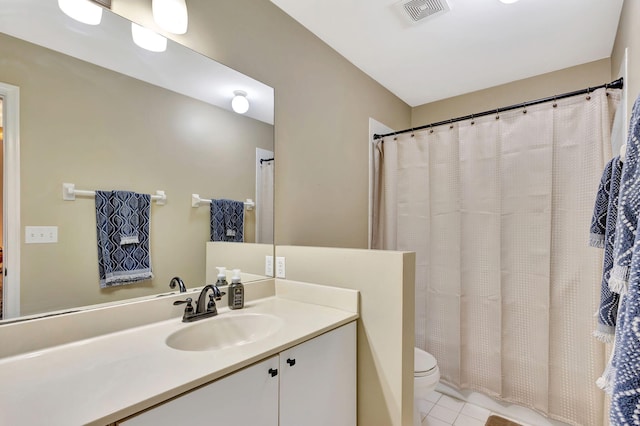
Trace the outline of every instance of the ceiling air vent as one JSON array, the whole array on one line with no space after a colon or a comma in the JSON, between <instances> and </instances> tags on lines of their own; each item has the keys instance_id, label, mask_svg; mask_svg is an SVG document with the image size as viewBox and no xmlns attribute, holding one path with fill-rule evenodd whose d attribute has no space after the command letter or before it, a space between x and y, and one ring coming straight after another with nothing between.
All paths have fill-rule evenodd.
<instances>
[{"instance_id":1,"label":"ceiling air vent","mask_svg":"<svg viewBox=\"0 0 640 426\"><path fill-rule=\"evenodd\" d=\"M397 5L405 19L412 23L417 23L429 18L431 18L447 12L451 9L447 1L448 0L403 0L397 3Z\"/></svg>"}]
</instances>

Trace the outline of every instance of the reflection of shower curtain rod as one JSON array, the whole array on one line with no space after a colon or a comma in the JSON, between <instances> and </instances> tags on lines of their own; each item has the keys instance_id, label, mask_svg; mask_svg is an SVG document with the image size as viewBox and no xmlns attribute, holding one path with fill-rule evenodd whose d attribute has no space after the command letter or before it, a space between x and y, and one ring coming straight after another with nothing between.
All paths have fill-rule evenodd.
<instances>
[{"instance_id":1,"label":"reflection of shower curtain rod","mask_svg":"<svg viewBox=\"0 0 640 426\"><path fill-rule=\"evenodd\" d=\"M260 159L260 164L263 164L263 162L267 162L274 161L274 158L271 158L267 159Z\"/></svg>"},{"instance_id":2,"label":"reflection of shower curtain rod","mask_svg":"<svg viewBox=\"0 0 640 426\"><path fill-rule=\"evenodd\" d=\"M623 86L623 78L620 78L610 83L558 95L522 103L474 114L434 123L381 135L375 134L373 139L375 140L390 136L424 129L466 120L499 113L506 111L522 108L547 102L554 101L583 94L587 94L601 88L621 89Z\"/></svg>"}]
</instances>

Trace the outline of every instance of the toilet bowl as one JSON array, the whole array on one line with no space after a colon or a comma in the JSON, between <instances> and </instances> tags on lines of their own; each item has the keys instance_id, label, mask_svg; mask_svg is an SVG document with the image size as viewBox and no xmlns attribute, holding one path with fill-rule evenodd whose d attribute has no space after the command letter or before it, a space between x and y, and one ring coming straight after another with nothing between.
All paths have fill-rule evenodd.
<instances>
[{"instance_id":1,"label":"toilet bowl","mask_svg":"<svg viewBox=\"0 0 640 426\"><path fill-rule=\"evenodd\" d=\"M414 426L419 426L421 422L418 406L418 401L426 399L428 394L436 388L440 378L440 374L436 359L429 353L418 348L414 348Z\"/></svg>"}]
</instances>

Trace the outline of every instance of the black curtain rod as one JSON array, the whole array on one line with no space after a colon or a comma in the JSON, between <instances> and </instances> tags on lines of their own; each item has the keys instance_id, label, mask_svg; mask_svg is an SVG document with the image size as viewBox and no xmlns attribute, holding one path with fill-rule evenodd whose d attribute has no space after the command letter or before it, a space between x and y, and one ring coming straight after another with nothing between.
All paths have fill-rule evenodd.
<instances>
[{"instance_id":1,"label":"black curtain rod","mask_svg":"<svg viewBox=\"0 0 640 426\"><path fill-rule=\"evenodd\" d=\"M263 164L263 162L267 162L275 160L273 159L275 158L270 158L268 159L260 159L260 164Z\"/></svg>"},{"instance_id":2,"label":"black curtain rod","mask_svg":"<svg viewBox=\"0 0 640 426\"><path fill-rule=\"evenodd\" d=\"M373 138L375 140L390 136L443 125L485 116L516 109L523 108L530 106L584 94L590 93L598 89L602 88L623 89L623 78L620 78L610 83L558 95L522 103L474 114L434 123L380 135L376 133Z\"/></svg>"}]
</instances>

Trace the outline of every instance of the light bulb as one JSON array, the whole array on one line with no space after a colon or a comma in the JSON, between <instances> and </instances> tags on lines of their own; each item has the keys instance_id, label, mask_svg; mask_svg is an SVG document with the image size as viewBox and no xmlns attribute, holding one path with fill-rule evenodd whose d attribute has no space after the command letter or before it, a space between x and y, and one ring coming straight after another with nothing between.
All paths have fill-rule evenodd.
<instances>
[{"instance_id":1,"label":"light bulb","mask_svg":"<svg viewBox=\"0 0 640 426\"><path fill-rule=\"evenodd\" d=\"M131 28L133 41L140 47L153 52L165 52L167 45L167 39L163 36L151 30L136 24L132 22Z\"/></svg>"},{"instance_id":2,"label":"light bulb","mask_svg":"<svg viewBox=\"0 0 640 426\"><path fill-rule=\"evenodd\" d=\"M232 100L232 108L236 113L243 114L247 112L249 108L249 103L246 97L247 93L243 91L238 90L234 92L234 97Z\"/></svg>"},{"instance_id":3,"label":"light bulb","mask_svg":"<svg viewBox=\"0 0 640 426\"><path fill-rule=\"evenodd\" d=\"M68 16L80 22L90 25L96 25L100 24L102 16L102 7L88 0L58 0L58 6Z\"/></svg>"},{"instance_id":4,"label":"light bulb","mask_svg":"<svg viewBox=\"0 0 640 426\"><path fill-rule=\"evenodd\" d=\"M155 22L163 29L169 32L177 34L182 34L186 33L188 25L188 15L185 0L152 0L152 11Z\"/></svg>"}]
</instances>

